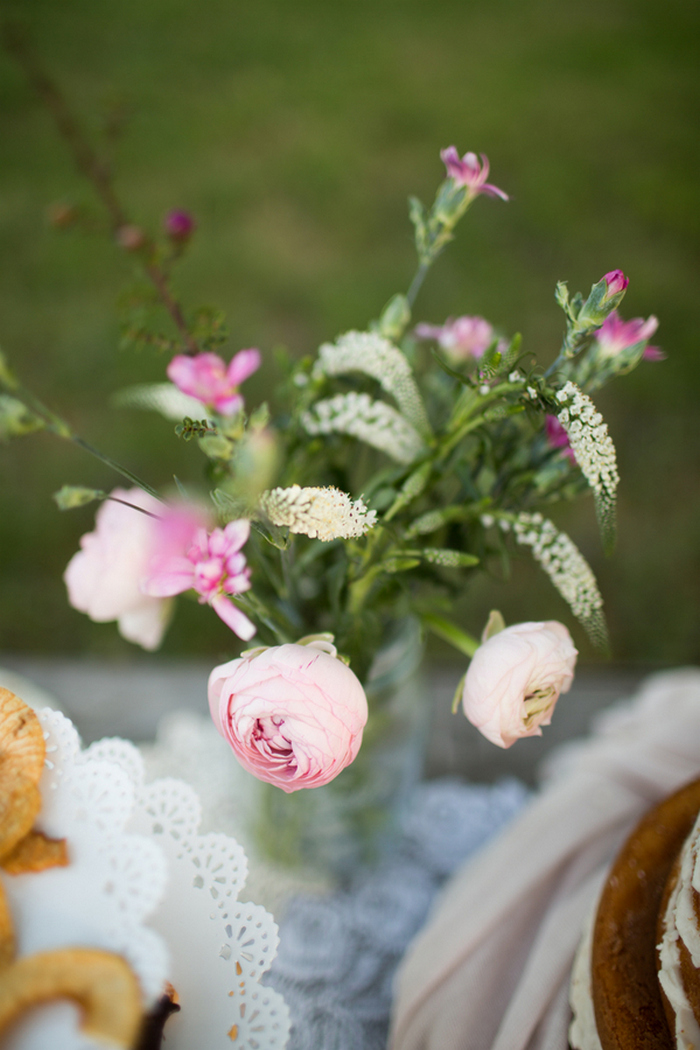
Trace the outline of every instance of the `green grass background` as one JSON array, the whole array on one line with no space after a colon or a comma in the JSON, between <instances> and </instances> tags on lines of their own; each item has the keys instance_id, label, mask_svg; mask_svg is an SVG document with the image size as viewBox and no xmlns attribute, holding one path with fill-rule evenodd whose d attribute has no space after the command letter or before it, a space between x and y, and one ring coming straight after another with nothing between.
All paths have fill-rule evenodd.
<instances>
[{"instance_id":1,"label":"green grass background","mask_svg":"<svg viewBox=\"0 0 700 1050\"><path fill-rule=\"evenodd\" d=\"M438 150L451 143L490 155L493 181L513 195L510 203L481 199L431 274L417 303L416 318L435 322L460 313L481 313L507 332L519 331L544 363L556 354L563 323L552 294L559 277L584 291L605 272L619 266L631 277L623 315L660 317L657 341L669 356L663 364L645 364L597 397L617 446L621 473L619 550L610 561L601 556L590 499L557 514L594 566L605 595L616 661L676 664L700 659L698 609L700 310L698 252L698 36L700 9L695 0L429 0L118 0L36 0L4 4L3 15L25 22L38 51L89 127L97 130L105 101L121 97L133 113L118 152L118 188L136 221L155 231L165 209L187 207L200 225L177 285L187 304L218 303L228 312L232 350L257 344L265 354L281 343L300 355L349 327L363 327L395 291L407 289L415 264L405 199L412 192L429 202L443 173ZM113 387L162 377L163 357L118 351L117 293L131 277L129 260L106 238L54 231L44 217L52 200L91 201L51 123L9 57L0 54L0 343L33 388L66 415L84 436L159 486L176 470L184 478L198 476L201 456L173 438L171 425L139 413L106 411ZM112 626L94 625L67 606L60 576L82 533L91 527L93 508L59 515L49 495L64 482L112 486L104 467L43 434L0 447L0 651L134 655ZM478 632L489 608L497 604L508 620L559 618L570 624L585 659L596 659L552 588L525 556L508 584L482 577L464 592L464 625ZM231 655L231 634L208 612L184 601L162 652ZM248 383L249 402L265 397L270 372Z\"/></svg>"}]
</instances>

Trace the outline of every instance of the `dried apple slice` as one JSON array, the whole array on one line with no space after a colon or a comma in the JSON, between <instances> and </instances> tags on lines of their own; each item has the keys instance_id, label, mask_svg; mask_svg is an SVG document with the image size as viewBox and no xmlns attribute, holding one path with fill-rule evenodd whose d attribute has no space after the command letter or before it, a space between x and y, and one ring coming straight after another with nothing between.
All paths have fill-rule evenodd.
<instances>
[{"instance_id":1,"label":"dried apple slice","mask_svg":"<svg viewBox=\"0 0 700 1050\"><path fill-rule=\"evenodd\" d=\"M71 948L40 953L22 957L0 972L0 1032L12 1023L30 1007L57 999L70 999L82 1009L81 1028L86 1035L123 1050L130 1050L138 1036L143 1012L138 980L122 956L96 949Z\"/></svg>"},{"instance_id":2,"label":"dried apple slice","mask_svg":"<svg viewBox=\"0 0 700 1050\"><path fill-rule=\"evenodd\" d=\"M43 730L35 712L26 704L7 689L0 687L0 769L5 777L12 773L20 773L37 784L43 771L45 755L45 744Z\"/></svg>"},{"instance_id":3,"label":"dried apple slice","mask_svg":"<svg viewBox=\"0 0 700 1050\"><path fill-rule=\"evenodd\" d=\"M53 839L36 830L32 830L22 838L18 842L12 850L0 859L0 867L9 874L13 875L38 872L55 867L68 865L69 861L68 853L65 839Z\"/></svg>"},{"instance_id":4,"label":"dried apple slice","mask_svg":"<svg viewBox=\"0 0 700 1050\"><path fill-rule=\"evenodd\" d=\"M14 770L6 775L0 759L0 859L14 849L17 843L29 833L42 805L41 795L36 782Z\"/></svg>"},{"instance_id":5,"label":"dried apple slice","mask_svg":"<svg viewBox=\"0 0 700 1050\"><path fill-rule=\"evenodd\" d=\"M5 968L11 964L14 958L16 949L16 944L12 919L9 909L2 881L0 879L0 972Z\"/></svg>"}]
</instances>

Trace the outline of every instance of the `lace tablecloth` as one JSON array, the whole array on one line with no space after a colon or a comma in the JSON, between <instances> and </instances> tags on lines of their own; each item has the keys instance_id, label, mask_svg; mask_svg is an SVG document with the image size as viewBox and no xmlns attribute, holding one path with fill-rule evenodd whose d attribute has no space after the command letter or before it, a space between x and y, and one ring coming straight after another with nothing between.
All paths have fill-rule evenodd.
<instances>
[{"instance_id":1,"label":"lace tablecloth","mask_svg":"<svg viewBox=\"0 0 700 1050\"><path fill-rule=\"evenodd\" d=\"M288 1050L382 1050L386 1046L394 972L409 941L422 925L437 891L450 874L509 821L524 806L528 793L520 782L510 779L491 786L468 785L449 778L420 784L413 793L398 847L379 869L358 872L352 884L345 891L326 896L299 895L288 904L280 929L280 952L263 982L281 992L291 1012L292 1029Z\"/></svg>"}]
</instances>

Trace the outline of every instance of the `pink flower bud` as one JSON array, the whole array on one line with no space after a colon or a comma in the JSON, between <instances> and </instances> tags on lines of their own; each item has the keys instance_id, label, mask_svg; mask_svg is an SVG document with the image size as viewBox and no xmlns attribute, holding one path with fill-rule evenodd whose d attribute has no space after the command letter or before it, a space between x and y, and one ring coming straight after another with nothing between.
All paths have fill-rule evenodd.
<instances>
[{"instance_id":1,"label":"pink flower bud","mask_svg":"<svg viewBox=\"0 0 700 1050\"><path fill-rule=\"evenodd\" d=\"M326 642L313 642L307 645L289 644L255 651L213 669L208 686L210 711L216 727L229 744L242 766L259 779L274 784L287 793L328 783L353 761L359 750L368 714L367 700L361 684L353 672L336 657L335 647Z\"/></svg>"},{"instance_id":2,"label":"pink flower bud","mask_svg":"<svg viewBox=\"0 0 700 1050\"><path fill-rule=\"evenodd\" d=\"M517 623L492 636L478 648L468 668L463 689L462 704L465 715L487 738L500 747L508 748L519 738L541 734L541 726L550 724L552 712L560 694L568 691L572 682L577 653L567 629L557 621Z\"/></svg>"},{"instance_id":3,"label":"pink flower bud","mask_svg":"<svg viewBox=\"0 0 700 1050\"><path fill-rule=\"evenodd\" d=\"M185 242L191 237L196 227L196 223L192 215L188 211L176 209L169 212L165 217L163 223L164 229L166 233L173 241L180 242Z\"/></svg>"},{"instance_id":4,"label":"pink flower bud","mask_svg":"<svg viewBox=\"0 0 700 1050\"><path fill-rule=\"evenodd\" d=\"M621 270L617 269L605 274L603 278L607 285L607 289L605 298L608 299L625 291L629 285L629 280Z\"/></svg>"},{"instance_id":5,"label":"pink flower bud","mask_svg":"<svg viewBox=\"0 0 700 1050\"><path fill-rule=\"evenodd\" d=\"M131 224L120 226L116 231L115 238L118 245L126 251L131 252L136 252L143 248L146 243L146 237L144 231L138 226Z\"/></svg>"}]
</instances>

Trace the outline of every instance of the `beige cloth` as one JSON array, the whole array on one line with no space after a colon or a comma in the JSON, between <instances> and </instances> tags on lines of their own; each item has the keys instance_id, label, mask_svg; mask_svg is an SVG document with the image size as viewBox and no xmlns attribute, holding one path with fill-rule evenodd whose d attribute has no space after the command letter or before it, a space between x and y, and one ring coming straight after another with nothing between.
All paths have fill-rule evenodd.
<instances>
[{"instance_id":1,"label":"beige cloth","mask_svg":"<svg viewBox=\"0 0 700 1050\"><path fill-rule=\"evenodd\" d=\"M636 698L603 714L589 739L560 748L549 765L549 780L531 804L497 839L456 874L439 899L425 928L411 944L398 975L390 1041L391 1050L565 1050L567 1044L569 975L582 924L616 852L646 808L700 773L700 670L689 669L659 674L647 679Z\"/></svg>"}]
</instances>

